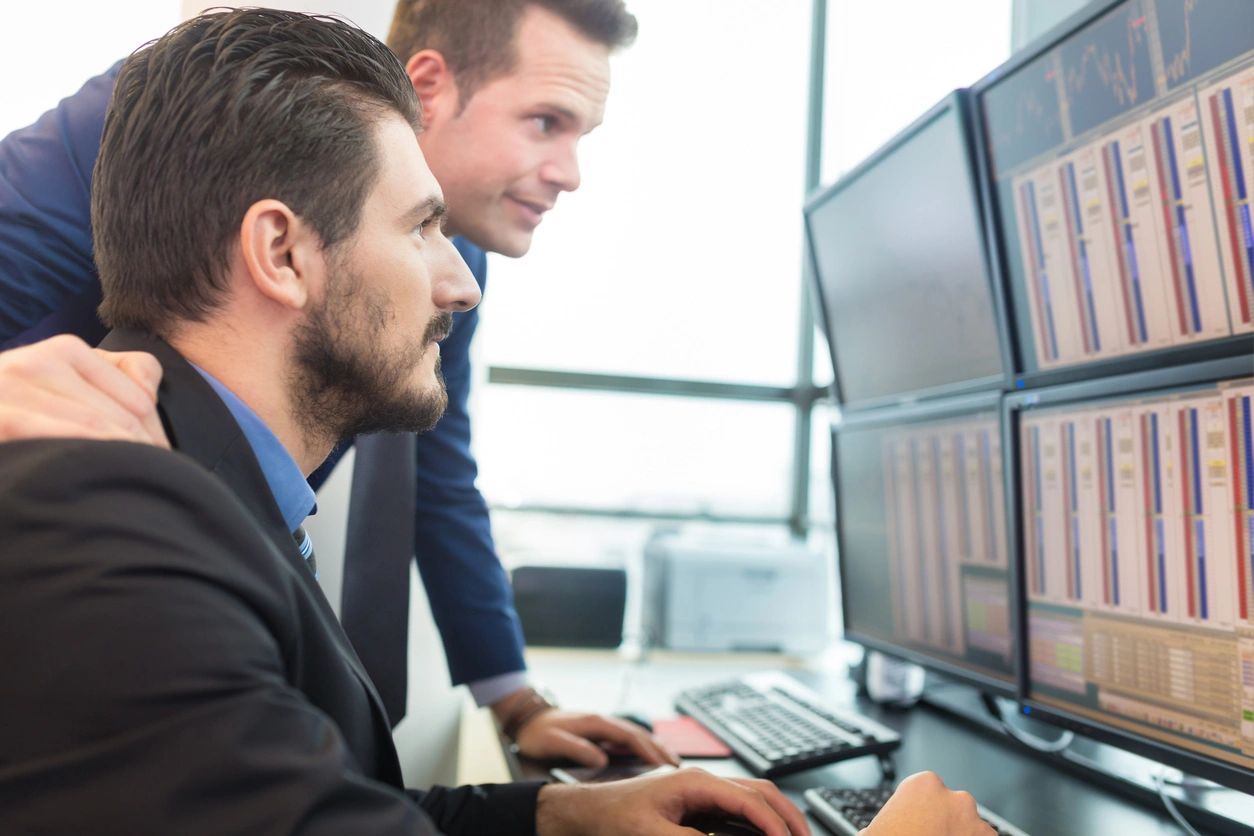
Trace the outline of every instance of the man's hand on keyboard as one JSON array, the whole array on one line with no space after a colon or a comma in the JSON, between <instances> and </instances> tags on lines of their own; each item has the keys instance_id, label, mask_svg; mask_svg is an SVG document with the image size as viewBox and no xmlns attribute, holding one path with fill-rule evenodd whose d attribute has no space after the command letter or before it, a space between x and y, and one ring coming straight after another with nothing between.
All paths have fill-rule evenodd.
<instances>
[{"instance_id":1,"label":"man's hand on keyboard","mask_svg":"<svg viewBox=\"0 0 1254 836\"><path fill-rule=\"evenodd\" d=\"M969 793L949 790L935 773L922 772L910 776L900 783L896 791L867 828L861 832L867 836L978 836L993 836L994 830L979 817L975 800Z\"/></svg>"},{"instance_id":2,"label":"man's hand on keyboard","mask_svg":"<svg viewBox=\"0 0 1254 836\"><path fill-rule=\"evenodd\" d=\"M520 752L529 757L542 760L570 759L584 766L603 767L608 761L608 756L601 743L612 744L650 763L679 765L678 757L642 727L621 719L594 714L551 709L540 714L525 725L518 733L516 742Z\"/></svg>"},{"instance_id":3,"label":"man's hand on keyboard","mask_svg":"<svg viewBox=\"0 0 1254 836\"><path fill-rule=\"evenodd\" d=\"M541 789L536 814L536 829L539 836L561 836L596 833L600 836L626 836L643 833L652 836L691 836L693 830L679 823L695 814L710 814L750 822L768 836L811 836L805 817L770 781L755 779L725 779L694 768L687 768L659 775L650 775L598 785L548 785Z\"/></svg>"},{"instance_id":4,"label":"man's hand on keyboard","mask_svg":"<svg viewBox=\"0 0 1254 836\"><path fill-rule=\"evenodd\" d=\"M155 405L158 384L163 370L153 356L138 352L110 352L94 349L76 337L64 335L0 353L0 441L55 437L69 437L132 441L169 448Z\"/></svg>"}]
</instances>

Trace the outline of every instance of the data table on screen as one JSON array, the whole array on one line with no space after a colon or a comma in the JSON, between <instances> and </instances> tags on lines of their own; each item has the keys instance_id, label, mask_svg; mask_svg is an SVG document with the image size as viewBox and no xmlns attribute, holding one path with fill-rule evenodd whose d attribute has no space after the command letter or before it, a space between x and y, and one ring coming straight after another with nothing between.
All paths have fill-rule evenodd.
<instances>
[{"instance_id":1,"label":"data table on screen","mask_svg":"<svg viewBox=\"0 0 1254 836\"><path fill-rule=\"evenodd\" d=\"M1247 767L1254 766L1254 691L1250 668L1254 639L1254 379L1241 379L1175 392L1023 410L1019 421L1020 499L1023 533L1030 689L1039 698L1205 754L1219 753Z\"/></svg>"},{"instance_id":2,"label":"data table on screen","mask_svg":"<svg viewBox=\"0 0 1254 836\"><path fill-rule=\"evenodd\" d=\"M1008 693L1013 689L1016 652L1001 419L995 407L941 417L914 415L914 407L881 410L858 419L844 417L834 436L834 473L838 498L837 521L847 633L878 642L881 649L905 651L911 658L947 673L972 674ZM997 393L978 397L996 405Z\"/></svg>"},{"instance_id":3,"label":"data table on screen","mask_svg":"<svg viewBox=\"0 0 1254 836\"><path fill-rule=\"evenodd\" d=\"M1020 350L1028 373L1210 343L1254 331L1254 235L1248 198L1254 189L1254 3L1129 0L1109 9L1014 69L977 88L996 204L996 231L1017 312Z\"/></svg>"}]
</instances>

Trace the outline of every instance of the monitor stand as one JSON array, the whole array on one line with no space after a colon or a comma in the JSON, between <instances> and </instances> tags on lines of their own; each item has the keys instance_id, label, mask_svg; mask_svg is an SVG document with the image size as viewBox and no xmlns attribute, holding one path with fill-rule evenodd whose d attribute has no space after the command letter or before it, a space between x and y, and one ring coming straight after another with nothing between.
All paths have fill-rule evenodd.
<instances>
[{"instance_id":1,"label":"monitor stand","mask_svg":"<svg viewBox=\"0 0 1254 836\"><path fill-rule=\"evenodd\" d=\"M923 694L926 677L926 672L922 667L902 660L887 656L875 650L868 650L864 662L867 694L874 702L894 707L903 708L915 704Z\"/></svg>"},{"instance_id":2,"label":"monitor stand","mask_svg":"<svg viewBox=\"0 0 1254 836\"><path fill-rule=\"evenodd\" d=\"M1185 774L1129 752L1077 735L1073 743L1060 752L1039 751L1036 755L1155 810L1165 810L1155 781L1161 780L1175 805L1195 827L1222 834L1250 834L1245 822L1254 821L1254 797L1195 776ZM982 693L978 689L929 673L927 685L920 702L927 708L944 712L1007 741L1007 745L1024 747L1003 729L1001 721L992 715L1014 710L1011 703L1000 704L997 697ZM1054 726L1018 714L1005 720L1030 737L1039 737L1047 745L1063 731Z\"/></svg>"}]
</instances>

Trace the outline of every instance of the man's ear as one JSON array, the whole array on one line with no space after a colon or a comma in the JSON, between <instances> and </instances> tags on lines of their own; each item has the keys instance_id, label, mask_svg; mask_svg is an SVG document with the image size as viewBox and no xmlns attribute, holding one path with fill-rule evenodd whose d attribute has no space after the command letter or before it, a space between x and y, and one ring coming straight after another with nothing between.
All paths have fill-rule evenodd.
<instances>
[{"instance_id":1,"label":"man's ear","mask_svg":"<svg viewBox=\"0 0 1254 836\"><path fill-rule=\"evenodd\" d=\"M443 55L435 49L424 49L412 55L406 63L405 69L421 105L420 120L425 129L445 114L455 114L460 110L456 80Z\"/></svg>"},{"instance_id":2,"label":"man's ear","mask_svg":"<svg viewBox=\"0 0 1254 836\"><path fill-rule=\"evenodd\" d=\"M254 288L263 296L283 306L296 310L304 308L315 289L310 285L320 281L321 245L318 235L284 203L273 199L264 199L253 204L246 212L240 231L240 253Z\"/></svg>"}]
</instances>

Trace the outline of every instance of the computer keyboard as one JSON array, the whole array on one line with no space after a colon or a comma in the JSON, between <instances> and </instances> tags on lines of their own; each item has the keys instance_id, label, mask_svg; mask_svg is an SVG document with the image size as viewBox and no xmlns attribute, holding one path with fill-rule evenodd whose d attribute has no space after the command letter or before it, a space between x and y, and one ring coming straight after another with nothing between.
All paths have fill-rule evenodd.
<instances>
[{"instance_id":1,"label":"computer keyboard","mask_svg":"<svg viewBox=\"0 0 1254 836\"><path fill-rule=\"evenodd\" d=\"M819 788L807 790L804 795L809 812L831 831L842 836L854 836L867 826L895 790L891 785L870 789ZM983 807L978 805L979 816L1001 836L1028 836L1025 832Z\"/></svg>"},{"instance_id":2,"label":"computer keyboard","mask_svg":"<svg viewBox=\"0 0 1254 836\"><path fill-rule=\"evenodd\" d=\"M675 701L677 710L696 719L727 744L736 756L757 776L772 778L863 755L888 753L899 745L901 739L895 731L854 712L835 709L823 704L823 699L784 673L767 672L682 692Z\"/></svg>"}]
</instances>

